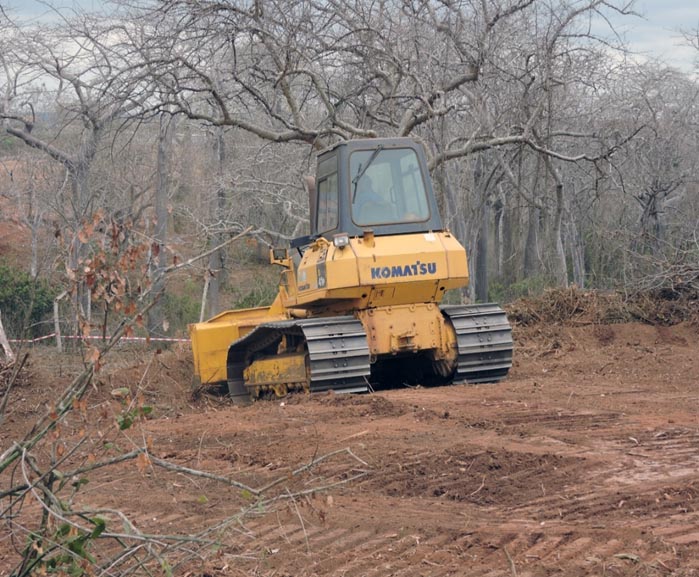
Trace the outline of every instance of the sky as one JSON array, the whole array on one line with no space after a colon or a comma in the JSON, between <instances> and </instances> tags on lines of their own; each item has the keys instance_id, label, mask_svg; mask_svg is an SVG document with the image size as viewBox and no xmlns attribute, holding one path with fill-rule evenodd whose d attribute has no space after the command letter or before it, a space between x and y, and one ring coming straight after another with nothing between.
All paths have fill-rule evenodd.
<instances>
[{"instance_id":1,"label":"sky","mask_svg":"<svg viewBox=\"0 0 699 577\"><path fill-rule=\"evenodd\" d=\"M641 59L648 58L660 58L668 64L689 72L696 69L697 59L699 51L683 44L678 30L699 29L699 0L636 0L635 9L641 16L616 17L611 20L617 31L625 37L631 50Z\"/></svg>"},{"instance_id":2,"label":"sky","mask_svg":"<svg viewBox=\"0 0 699 577\"><path fill-rule=\"evenodd\" d=\"M615 27L627 40L630 48L640 60L647 58L660 58L666 63L688 72L697 70L696 64L699 51L687 46L682 46L678 29L699 29L699 0L636 0L635 9L641 16L612 17L611 21ZM40 17L49 13L45 3L38 0L0 0L0 5L11 8L12 12L21 19ZM99 9L104 5L103 0L48 0L59 7L79 6L86 10Z\"/></svg>"},{"instance_id":3,"label":"sky","mask_svg":"<svg viewBox=\"0 0 699 577\"><path fill-rule=\"evenodd\" d=\"M20 19L39 18L51 12L48 6L53 5L62 8L70 8L74 6L80 7L87 11L94 9L98 9L104 5L104 2L100 0L48 0L44 2L40 0L0 0L0 5L4 7L9 7L14 15Z\"/></svg>"}]
</instances>

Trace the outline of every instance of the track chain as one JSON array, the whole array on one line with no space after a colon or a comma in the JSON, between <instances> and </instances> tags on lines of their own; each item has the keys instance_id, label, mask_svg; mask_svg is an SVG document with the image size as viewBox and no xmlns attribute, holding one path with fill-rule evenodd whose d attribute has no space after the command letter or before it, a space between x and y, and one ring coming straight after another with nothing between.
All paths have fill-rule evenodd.
<instances>
[{"instance_id":1,"label":"track chain","mask_svg":"<svg viewBox=\"0 0 699 577\"><path fill-rule=\"evenodd\" d=\"M496 304L441 306L441 310L451 322L457 335L458 351L457 368L452 382L485 383L496 383L505 378L512 366L513 346L512 331L505 312Z\"/></svg>"},{"instance_id":2,"label":"track chain","mask_svg":"<svg viewBox=\"0 0 699 577\"><path fill-rule=\"evenodd\" d=\"M350 316L298 319L261 324L248 334L234 342L229 349L228 358L228 379L229 393L234 397L249 396L250 392L244 382L243 373L246 367L256 354L280 342L285 335L295 338L304 338L307 348L309 367L309 382L303 387L312 392L332 390L339 392L364 392L368 390L368 379L370 372L370 357L365 331L360 321ZM276 354L276 350L272 351L268 350L265 354ZM296 382L292 388L299 388Z\"/></svg>"}]
</instances>

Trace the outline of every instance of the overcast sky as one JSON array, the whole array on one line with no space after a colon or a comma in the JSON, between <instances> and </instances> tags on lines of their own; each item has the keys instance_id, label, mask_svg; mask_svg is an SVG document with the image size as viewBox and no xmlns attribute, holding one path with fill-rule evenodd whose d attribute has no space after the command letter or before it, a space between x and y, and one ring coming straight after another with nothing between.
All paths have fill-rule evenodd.
<instances>
[{"instance_id":1,"label":"overcast sky","mask_svg":"<svg viewBox=\"0 0 699 577\"><path fill-rule=\"evenodd\" d=\"M632 17L614 18L612 22L619 33L624 35L633 51L641 56L660 58L669 64L687 71L694 70L698 52L694 49L683 44L678 29L699 29L699 0L636 0L635 10L643 17Z\"/></svg>"},{"instance_id":2,"label":"overcast sky","mask_svg":"<svg viewBox=\"0 0 699 577\"><path fill-rule=\"evenodd\" d=\"M683 29L699 28L699 0L636 0L636 9L643 17L613 17L612 21L618 32L624 36L630 44L630 48L641 57L653 57L660 58L669 64L687 71L695 70L697 51L682 45L678 30ZM21 19L40 17L50 12L44 4L37 0L0 0L0 5L11 8L13 14ZM86 10L100 9L104 4L102 0L49 0L55 5L61 7L79 6Z\"/></svg>"}]
</instances>

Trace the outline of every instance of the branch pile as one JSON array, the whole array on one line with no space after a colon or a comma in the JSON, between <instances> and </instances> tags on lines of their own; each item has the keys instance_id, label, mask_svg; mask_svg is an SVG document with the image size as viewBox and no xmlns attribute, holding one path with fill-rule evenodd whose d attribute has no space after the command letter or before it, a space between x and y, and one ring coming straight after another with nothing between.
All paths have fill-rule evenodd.
<instances>
[{"instance_id":1,"label":"branch pile","mask_svg":"<svg viewBox=\"0 0 699 577\"><path fill-rule=\"evenodd\" d=\"M541 297L519 299L507 307L508 316L515 326L554 325L577 326L584 325L641 322L647 324L668 326L684 322L699 323L699 288L689 284L677 285L671 288L666 287L650 289L629 294L618 291L584 291L575 287L548 290Z\"/></svg>"}]
</instances>

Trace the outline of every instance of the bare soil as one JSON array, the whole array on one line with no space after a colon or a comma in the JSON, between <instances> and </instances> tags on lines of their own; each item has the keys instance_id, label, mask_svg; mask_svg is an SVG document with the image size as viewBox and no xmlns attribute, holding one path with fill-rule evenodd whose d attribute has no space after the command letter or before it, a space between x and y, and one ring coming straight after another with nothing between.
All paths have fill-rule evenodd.
<instances>
[{"instance_id":1,"label":"bare soil","mask_svg":"<svg viewBox=\"0 0 699 577\"><path fill-rule=\"evenodd\" d=\"M290 472L321 455L349 447L319 464L303 481L308 487L327 488L262 510L220 533L225 546L204 561L175 569L180 575L339 576L443 576L454 575L514 576L699 576L699 328L691 321L668 327L636 323L602 324L584 321L553 325L540 319L515 329L515 364L508 379L497 385L403 388L357 396L301 395L239 407L208 395L191 399L188 355L185 349L159 354L122 350L103 370L82 417L64 431L65 438L93 430L85 451L105 451L99 435L118 439L107 450L124 452L147 441L153 455L179 465L212 472L258 487ZM127 462L115 471L95 474L82 491L82 503L124 510L143 531L190 534L235 514L250 500L245 492L210 481ZM27 429L78 367L38 349L32 353L32 378L13 391L6 421L0 430L0 452ZM155 409L150 418L123 432L115 433L114 418L124 403L109 393L120 386L136 391ZM17 559L10 538L0 530L0 576L6 576Z\"/></svg>"}]
</instances>

